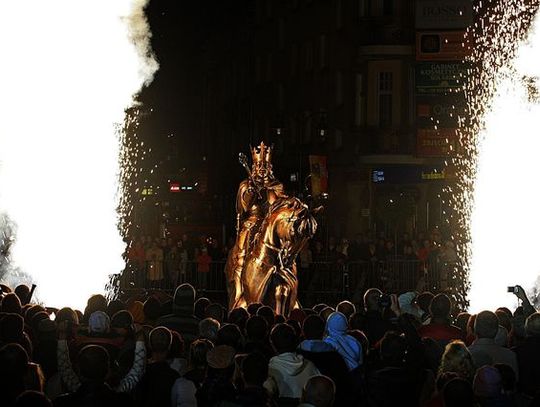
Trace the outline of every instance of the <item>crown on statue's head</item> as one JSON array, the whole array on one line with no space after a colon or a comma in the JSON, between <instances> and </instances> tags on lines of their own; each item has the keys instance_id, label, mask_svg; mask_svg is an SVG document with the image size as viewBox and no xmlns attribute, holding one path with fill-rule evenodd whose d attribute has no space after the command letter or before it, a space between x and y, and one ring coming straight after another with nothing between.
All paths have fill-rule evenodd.
<instances>
[{"instance_id":1,"label":"crown on statue's head","mask_svg":"<svg viewBox=\"0 0 540 407\"><path fill-rule=\"evenodd\" d=\"M253 148L251 148L252 157L252 161L254 165L261 163L271 164L272 152L272 146L267 146L261 141L260 145Z\"/></svg>"}]
</instances>

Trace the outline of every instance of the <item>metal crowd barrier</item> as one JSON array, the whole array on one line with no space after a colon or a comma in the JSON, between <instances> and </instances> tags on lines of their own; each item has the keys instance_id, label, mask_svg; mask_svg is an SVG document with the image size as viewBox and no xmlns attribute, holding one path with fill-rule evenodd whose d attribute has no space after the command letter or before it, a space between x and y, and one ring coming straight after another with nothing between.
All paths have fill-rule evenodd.
<instances>
[{"instance_id":1,"label":"metal crowd barrier","mask_svg":"<svg viewBox=\"0 0 540 407\"><path fill-rule=\"evenodd\" d=\"M454 285L459 272L459 264L436 261L426 262L397 258L380 261L328 262L314 262L303 268L297 263L299 286L299 298L302 303L335 302L344 299L352 299L358 303L367 288L376 287L387 293L401 293L415 289L420 278L424 277L426 290L437 292L449 290ZM214 261L210 263L208 272L200 272L200 266L194 261L182 262L176 270L169 270L166 264L156 264L156 262L146 262L143 267L128 266L120 279L120 289L125 291L132 289L159 290L173 292L178 285L186 282L192 284L202 295L221 299L226 302L226 284L224 272L225 261ZM163 278L157 280L149 279L151 267L162 267Z\"/></svg>"}]
</instances>

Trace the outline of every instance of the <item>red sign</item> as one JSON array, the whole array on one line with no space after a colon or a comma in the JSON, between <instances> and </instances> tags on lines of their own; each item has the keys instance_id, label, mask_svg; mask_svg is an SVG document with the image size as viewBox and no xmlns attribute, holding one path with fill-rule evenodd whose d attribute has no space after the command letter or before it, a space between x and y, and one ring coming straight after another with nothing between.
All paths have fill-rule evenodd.
<instances>
[{"instance_id":1,"label":"red sign","mask_svg":"<svg viewBox=\"0 0 540 407\"><path fill-rule=\"evenodd\" d=\"M451 155L455 152L457 145L457 129L453 128L444 128L440 129L428 128L421 128L417 130L417 155L427 157L443 157Z\"/></svg>"},{"instance_id":2,"label":"red sign","mask_svg":"<svg viewBox=\"0 0 540 407\"><path fill-rule=\"evenodd\" d=\"M181 188L180 183L170 183L169 188L170 192L174 192L174 193L182 191L181 190Z\"/></svg>"},{"instance_id":3,"label":"red sign","mask_svg":"<svg viewBox=\"0 0 540 407\"><path fill-rule=\"evenodd\" d=\"M463 61L471 52L471 43L465 31L449 31L447 32L417 32L416 37L416 59L419 61Z\"/></svg>"}]
</instances>

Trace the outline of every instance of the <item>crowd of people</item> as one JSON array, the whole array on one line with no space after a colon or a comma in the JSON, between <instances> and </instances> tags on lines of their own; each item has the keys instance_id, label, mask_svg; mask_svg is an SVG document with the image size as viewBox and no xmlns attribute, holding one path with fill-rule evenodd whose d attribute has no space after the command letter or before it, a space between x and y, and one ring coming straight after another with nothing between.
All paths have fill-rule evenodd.
<instances>
[{"instance_id":1,"label":"crowd of people","mask_svg":"<svg viewBox=\"0 0 540 407\"><path fill-rule=\"evenodd\" d=\"M312 280L309 272L314 270L314 265L333 266L337 267L348 264L373 264L390 261L400 261L413 267L417 263L426 267L438 264L455 264L459 262L455 247L451 240L444 239L437 229L428 234L421 233L413 237L406 233L399 237L388 238L383 235L373 237L368 234L358 233L354 239L329 237L324 241L316 238L300 252L297 261L299 271L309 276L303 280ZM179 239L145 236L135 239L128 252L128 257L132 279L137 287L174 289L177 285L187 281L196 281L199 288L207 288L208 273L212 270L221 273L229 251L234 243L233 239L222 245L216 238L205 236L194 238L185 234ZM340 283L340 278L336 277L336 283Z\"/></svg>"},{"instance_id":2,"label":"crowd of people","mask_svg":"<svg viewBox=\"0 0 540 407\"><path fill-rule=\"evenodd\" d=\"M358 304L345 300L335 304L318 304L310 308L294 309L288 316L276 315L271 307L260 304L230 310L199 295L193 286L186 283L177 287L172 297L159 291L109 301L102 295L91 295L83 312L71 308L53 309L32 302L30 289L22 284L13 290L3 285L0 309L0 398L2 406L288 406L316 407L349 406L540 406L540 315L532 306L519 285L515 293L523 302L513 313L506 308L472 314L456 311L447 295L423 291L421 280L416 290L398 295L388 295L375 288L368 289Z\"/></svg>"}]
</instances>

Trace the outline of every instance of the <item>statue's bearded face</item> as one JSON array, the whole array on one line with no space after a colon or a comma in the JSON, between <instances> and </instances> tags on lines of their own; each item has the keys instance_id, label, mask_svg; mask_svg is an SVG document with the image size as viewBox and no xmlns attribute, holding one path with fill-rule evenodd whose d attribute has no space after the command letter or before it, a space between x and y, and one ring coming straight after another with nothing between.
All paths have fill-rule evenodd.
<instances>
[{"instance_id":1,"label":"statue's bearded face","mask_svg":"<svg viewBox=\"0 0 540 407\"><path fill-rule=\"evenodd\" d=\"M273 176L272 167L270 163L264 162L258 162L253 164L252 175L257 181L262 182L264 183L273 178Z\"/></svg>"}]
</instances>

